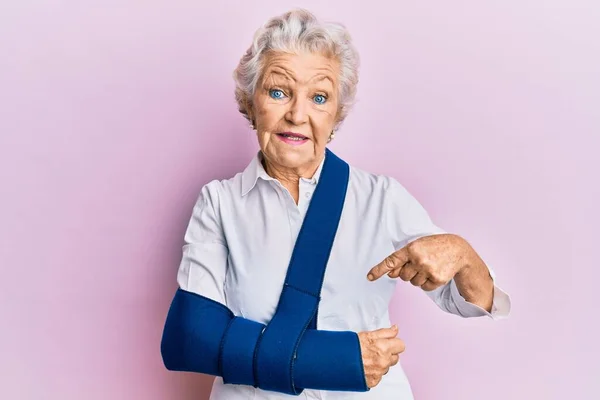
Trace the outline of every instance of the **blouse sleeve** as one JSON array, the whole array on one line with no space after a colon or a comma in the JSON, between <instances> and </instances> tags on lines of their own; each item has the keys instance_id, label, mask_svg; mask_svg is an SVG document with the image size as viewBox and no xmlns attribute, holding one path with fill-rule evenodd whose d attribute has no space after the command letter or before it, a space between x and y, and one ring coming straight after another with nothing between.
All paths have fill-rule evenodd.
<instances>
[{"instance_id":1,"label":"blouse sleeve","mask_svg":"<svg viewBox=\"0 0 600 400\"><path fill-rule=\"evenodd\" d=\"M227 270L228 250L222 229L215 212L213 201L209 184L203 187L194 206L184 237L183 253L177 275L177 281L181 289L204 296L225 305L226 301L224 290L224 284Z\"/></svg>"},{"instance_id":2,"label":"blouse sleeve","mask_svg":"<svg viewBox=\"0 0 600 400\"><path fill-rule=\"evenodd\" d=\"M395 179L389 177L389 183L386 195L386 221L391 237L392 242L395 250L399 250L408 244L422 237L438 234L448 233L433 223L428 213L415 197ZM488 265L488 271L494 283L494 290L492 311L490 312L464 299L458 290L455 280L453 279L446 284L434 290L425 292L443 311L466 318L471 317L487 316L493 319L500 319L509 316L511 305L509 295L496 285L496 274Z\"/></svg>"}]
</instances>

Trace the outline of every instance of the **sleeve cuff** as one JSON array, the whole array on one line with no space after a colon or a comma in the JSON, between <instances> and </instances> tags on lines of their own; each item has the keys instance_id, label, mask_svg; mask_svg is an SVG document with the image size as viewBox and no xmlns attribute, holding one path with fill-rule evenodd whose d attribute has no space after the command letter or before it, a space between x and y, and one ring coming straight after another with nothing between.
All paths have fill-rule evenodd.
<instances>
[{"instance_id":1,"label":"sleeve cuff","mask_svg":"<svg viewBox=\"0 0 600 400\"><path fill-rule=\"evenodd\" d=\"M463 298L458 289L454 279L452 279L450 283L451 289L451 296L460 315L465 318L487 316L494 320L498 320L506 318L509 316L511 308L511 303L510 296L495 284L493 290L494 291L492 309L490 312L475 304L469 302ZM493 272L492 274L492 279L494 279Z\"/></svg>"}]
</instances>

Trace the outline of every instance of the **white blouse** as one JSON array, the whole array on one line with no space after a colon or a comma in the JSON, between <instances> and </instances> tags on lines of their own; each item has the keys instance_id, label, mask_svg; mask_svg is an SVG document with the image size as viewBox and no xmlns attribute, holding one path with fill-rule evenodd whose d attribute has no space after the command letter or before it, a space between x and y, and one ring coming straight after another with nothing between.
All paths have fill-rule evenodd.
<instances>
[{"instance_id":1,"label":"white blouse","mask_svg":"<svg viewBox=\"0 0 600 400\"><path fill-rule=\"evenodd\" d=\"M177 280L182 289L200 294L226 305L235 315L267 324L275 313L294 245L322 169L323 162L311 180L302 178L299 183L299 201L297 205L288 190L278 181L270 177L262 167L260 150L245 170L226 180L210 182L202 188L187 228ZM368 331L391 326L388 306L398 280L385 275L372 283L366 279L367 272L391 253L420 237L445 232L434 224L422 206L399 182L389 177L376 175L351 167L348 188L341 218L324 278L317 322L318 329L341 331ZM259 389L250 386L225 384L219 376L214 379L210 400L289 399L368 400L413 400L411 388L400 363L390 369L379 384L368 392L349 392L305 390L298 397ZM426 294L444 311L464 317L488 316L494 319L506 317L510 311L510 297L495 285L492 313L464 300L453 281ZM495 273L490 269L490 274L495 281Z\"/></svg>"}]
</instances>

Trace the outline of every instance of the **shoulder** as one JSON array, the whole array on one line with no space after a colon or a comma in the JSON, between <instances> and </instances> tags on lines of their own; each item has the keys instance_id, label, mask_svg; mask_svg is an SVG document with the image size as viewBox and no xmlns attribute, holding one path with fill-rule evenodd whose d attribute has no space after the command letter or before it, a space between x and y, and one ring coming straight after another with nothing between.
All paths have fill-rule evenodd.
<instances>
[{"instance_id":1,"label":"shoulder","mask_svg":"<svg viewBox=\"0 0 600 400\"><path fill-rule=\"evenodd\" d=\"M242 173L240 172L229 178L225 179L215 179L207 183L201 187L200 192L197 198L197 204L209 204L216 208L224 201L230 201L236 198L241 198L242 186Z\"/></svg>"}]
</instances>

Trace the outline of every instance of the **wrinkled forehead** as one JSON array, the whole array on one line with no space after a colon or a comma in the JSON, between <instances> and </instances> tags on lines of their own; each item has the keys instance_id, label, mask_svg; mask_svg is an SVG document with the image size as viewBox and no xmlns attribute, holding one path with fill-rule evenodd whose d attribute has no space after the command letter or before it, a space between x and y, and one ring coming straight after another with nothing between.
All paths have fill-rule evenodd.
<instances>
[{"instance_id":1,"label":"wrinkled forehead","mask_svg":"<svg viewBox=\"0 0 600 400\"><path fill-rule=\"evenodd\" d=\"M263 72L262 79L263 83L267 83L286 84L298 86L325 86L331 89L336 88L338 83L340 67L338 61L334 58L318 53L302 53L298 54L278 52L266 55L263 64Z\"/></svg>"}]
</instances>

